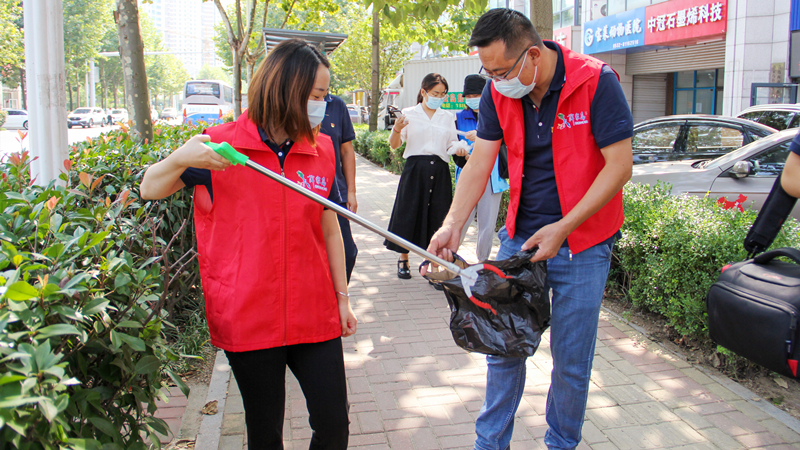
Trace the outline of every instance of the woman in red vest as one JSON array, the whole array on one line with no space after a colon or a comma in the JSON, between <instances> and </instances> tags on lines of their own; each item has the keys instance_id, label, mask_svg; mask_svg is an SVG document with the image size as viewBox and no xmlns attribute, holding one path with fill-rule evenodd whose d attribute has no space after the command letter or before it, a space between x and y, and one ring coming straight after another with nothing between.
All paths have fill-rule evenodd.
<instances>
[{"instance_id":1,"label":"woman in red vest","mask_svg":"<svg viewBox=\"0 0 800 450\"><path fill-rule=\"evenodd\" d=\"M140 186L142 198L158 200L186 187L194 187L195 222L201 275L212 344L225 350L243 398L250 449L282 449L285 400L285 367L289 367L298 380L306 399L313 431L310 449L345 450L348 442L348 410L341 338L355 334L357 321L350 306L346 280L344 252L336 213L246 167L231 165L203 143L225 141L256 162L333 201L340 202L335 181L335 155L330 138L317 132L325 111L330 77L327 58L314 47L299 40L287 40L272 50L253 76L248 93L250 107L234 122L209 128L148 169Z\"/></svg>"}]
</instances>

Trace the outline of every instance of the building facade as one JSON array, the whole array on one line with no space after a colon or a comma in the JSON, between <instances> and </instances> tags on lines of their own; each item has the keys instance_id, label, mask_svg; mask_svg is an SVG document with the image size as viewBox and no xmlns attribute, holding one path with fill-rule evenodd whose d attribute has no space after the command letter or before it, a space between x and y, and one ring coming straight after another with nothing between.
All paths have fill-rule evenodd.
<instances>
[{"instance_id":1,"label":"building facade","mask_svg":"<svg viewBox=\"0 0 800 450\"><path fill-rule=\"evenodd\" d=\"M608 63L618 73L636 122L663 115L690 113L735 115L752 104L797 102L797 84L800 80L800 0L553 0L554 40L573 49L596 57ZM793 38L796 42L794 49L790 46Z\"/></svg>"}]
</instances>

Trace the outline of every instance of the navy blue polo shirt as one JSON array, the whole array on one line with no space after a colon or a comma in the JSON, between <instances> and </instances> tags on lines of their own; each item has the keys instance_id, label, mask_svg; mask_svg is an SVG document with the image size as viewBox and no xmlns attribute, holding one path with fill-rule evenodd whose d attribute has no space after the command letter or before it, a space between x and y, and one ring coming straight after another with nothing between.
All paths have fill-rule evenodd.
<instances>
[{"instance_id":1,"label":"navy blue polo shirt","mask_svg":"<svg viewBox=\"0 0 800 450\"><path fill-rule=\"evenodd\" d=\"M321 124L321 132L329 136L332 140L335 152L336 162L336 175L335 177L341 199L346 203L348 193L346 181L344 176L340 150L341 144L349 142L355 139L355 135L349 112L345 103L341 98L331 95L327 95L325 99L327 104L325 116Z\"/></svg>"},{"instance_id":2,"label":"navy blue polo shirt","mask_svg":"<svg viewBox=\"0 0 800 450\"><path fill-rule=\"evenodd\" d=\"M557 51L558 59L551 83L538 109L527 94L522 99L525 128L525 149L520 201L516 221L516 230L524 236L531 236L542 227L556 222L563 217L560 205L554 171L552 145L552 133L560 94L565 82L566 73L561 49L554 42L544 41L547 47ZM604 64L591 107L591 129L598 146L602 148L633 136L633 121L631 113L617 76L611 68ZM503 139L503 131L500 125L491 91L490 83L487 83L481 97L477 135L484 140L495 141ZM566 239L562 247L568 246Z\"/></svg>"},{"instance_id":3,"label":"navy blue polo shirt","mask_svg":"<svg viewBox=\"0 0 800 450\"><path fill-rule=\"evenodd\" d=\"M793 140L790 145L790 151L798 155L800 155L800 132L798 132L798 133Z\"/></svg>"},{"instance_id":4,"label":"navy blue polo shirt","mask_svg":"<svg viewBox=\"0 0 800 450\"><path fill-rule=\"evenodd\" d=\"M211 200L213 201L213 191L211 173L210 169L202 169L189 167L181 174L180 178L186 187L193 187L201 184L207 188ZM262 141L276 154L282 169L286 157L294 144L291 140L287 140L283 144L279 145L271 141L266 133L259 127L257 128ZM328 200L337 203L341 203L341 198L339 192L334 182L329 193ZM245 189L248 187L244 186L241 188Z\"/></svg>"}]
</instances>

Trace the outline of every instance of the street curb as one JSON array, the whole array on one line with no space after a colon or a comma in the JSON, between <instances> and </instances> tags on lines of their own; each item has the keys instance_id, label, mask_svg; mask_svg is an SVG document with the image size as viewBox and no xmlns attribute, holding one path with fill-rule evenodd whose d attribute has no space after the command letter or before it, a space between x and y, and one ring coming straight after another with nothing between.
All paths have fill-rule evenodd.
<instances>
[{"instance_id":1,"label":"street curb","mask_svg":"<svg viewBox=\"0 0 800 450\"><path fill-rule=\"evenodd\" d=\"M195 450L218 450L220 441L222 424L226 401L231 369L226 358L224 351L219 350L215 358L214 369L210 382L206 399L206 403L217 400L217 413L213 415L204 415L201 422L195 445Z\"/></svg>"},{"instance_id":2,"label":"street curb","mask_svg":"<svg viewBox=\"0 0 800 450\"><path fill-rule=\"evenodd\" d=\"M666 347L659 342L650 338L646 331L642 328L632 323L605 307L601 307L603 311L607 313L619 321L631 327L635 330L649 339L665 351L692 365L692 367L700 371L716 382L743 399L750 404L757 407L795 432L800 433L800 421L743 386L737 382L726 377L721 377L713 373L706 368L695 364L689 363L684 355Z\"/></svg>"}]
</instances>

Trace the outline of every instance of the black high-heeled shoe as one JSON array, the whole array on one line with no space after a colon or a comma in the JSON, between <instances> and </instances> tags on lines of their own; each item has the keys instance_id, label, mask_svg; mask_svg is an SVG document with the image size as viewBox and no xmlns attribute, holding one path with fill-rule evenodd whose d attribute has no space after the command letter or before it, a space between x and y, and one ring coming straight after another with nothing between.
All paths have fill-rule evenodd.
<instances>
[{"instance_id":1,"label":"black high-heeled shoe","mask_svg":"<svg viewBox=\"0 0 800 450\"><path fill-rule=\"evenodd\" d=\"M398 268L397 269L397 274L398 278L403 279L410 279L412 278L408 264L408 260L398 260L397 263Z\"/></svg>"}]
</instances>

